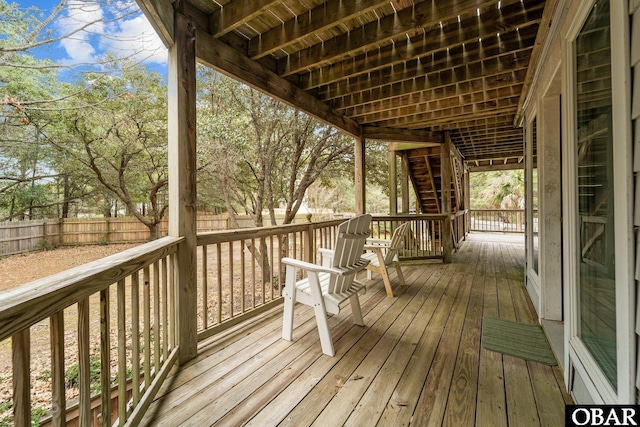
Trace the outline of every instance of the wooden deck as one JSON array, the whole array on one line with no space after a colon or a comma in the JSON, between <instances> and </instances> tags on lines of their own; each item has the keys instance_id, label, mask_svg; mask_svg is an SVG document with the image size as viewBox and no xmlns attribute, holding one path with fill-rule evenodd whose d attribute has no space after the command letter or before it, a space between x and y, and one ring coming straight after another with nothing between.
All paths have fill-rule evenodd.
<instances>
[{"instance_id":1,"label":"wooden deck","mask_svg":"<svg viewBox=\"0 0 640 427\"><path fill-rule=\"evenodd\" d=\"M329 319L337 353L333 358L322 354L312 310L298 305L295 312L294 343L281 340L281 309L267 314L248 325L201 345L199 357L184 366L165 382L142 425L165 426L192 425L319 426L397 426L404 425L427 426L557 426L564 425L564 404L568 401L559 369L487 351L480 346L481 321L484 315L534 323L534 312L523 285L524 244L509 241L493 242L471 237L463 246L452 264L428 263L403 266L407 286L395 288L396 297L387 299L381 279L375 277L361 301L366 327L353 326L349 308Z\"/></svg>"}]
</instances>

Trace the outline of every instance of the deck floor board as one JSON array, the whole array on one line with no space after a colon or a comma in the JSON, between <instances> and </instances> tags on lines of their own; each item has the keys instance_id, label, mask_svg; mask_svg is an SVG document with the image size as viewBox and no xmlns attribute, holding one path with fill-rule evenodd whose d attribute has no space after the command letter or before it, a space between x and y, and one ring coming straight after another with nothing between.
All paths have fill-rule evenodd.
<instances>
[{"instance_id":1,"label":"deck floor board","mask_svg":"<svg viewBox=\"0 0 640 427\"><path fill-rule=\"evenodd\" d=\"M406 286L394 286L394 298L387 298L379 276L368 282L368 292L361 299L366 327L354 326L349 305L337 315L330 317L329 322L336 350L335 358L322 355L312 309L298 305L295 310L293 342L281 340L281 309L264 314L247 325L201 343L200 356L174 372L162 387L141 425L158 425L353 426L369 425L388 426L410 425L431 426L553 426L563 422L565 403L570 403L559 369L485 350L481 346L481 328L483 315L534 323L536 316L523 283L524 247L522 243L474 238L464 242L451 265L434 262L403 265Z\"/></svg>"}]
</instances>

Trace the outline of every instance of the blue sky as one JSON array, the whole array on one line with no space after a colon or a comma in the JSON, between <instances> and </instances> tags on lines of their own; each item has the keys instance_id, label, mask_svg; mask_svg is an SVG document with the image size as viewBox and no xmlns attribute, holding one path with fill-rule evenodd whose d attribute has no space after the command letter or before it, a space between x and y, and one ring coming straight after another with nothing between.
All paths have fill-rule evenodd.
<instances>
[{"instance_id":1,"label":"blue sky","mask_svg":"<svg viewBox=\"0 0 640 427\"><path fill-rule=\"evenodd\" d=\"M76 68L85 68L85 64L96 63L107 51L124 56L132 56L146 64L148 68L166 75L167 59L166 50L144 15L139 10L134 0L99 1L85 0L69 0L65 10L47 27L54 35L67 34L91 22L104 18L106 21L92 25L76 33L69 37L33 52L36 56L47 57L65 65ZM12 0L23 7L37 6L47 16L59 4L61 0ZM137 12L121 20L110 20L113 12L102 4L116 5Z\"/></svg>"}]
</instances>

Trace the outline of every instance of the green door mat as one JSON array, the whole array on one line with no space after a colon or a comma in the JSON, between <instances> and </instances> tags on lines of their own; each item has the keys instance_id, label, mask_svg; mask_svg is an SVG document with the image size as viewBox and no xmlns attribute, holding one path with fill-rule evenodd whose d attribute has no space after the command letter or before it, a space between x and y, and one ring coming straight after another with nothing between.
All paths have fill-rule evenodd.
<instances>
[{"instance_id":1,"label":"green door mat","mask_svg":"<svg viewBox=\"0 0 640 427\"><path fill-rule=\"evenodd\" d=\"M528 324L502 319L487 317L483 317L481 342L483 347L488 350L502 353L523 359L535 361L544 364L552 366L557 364L556 360L543 331L541 327L535 324Z\"/></svg>"}]
</instances>

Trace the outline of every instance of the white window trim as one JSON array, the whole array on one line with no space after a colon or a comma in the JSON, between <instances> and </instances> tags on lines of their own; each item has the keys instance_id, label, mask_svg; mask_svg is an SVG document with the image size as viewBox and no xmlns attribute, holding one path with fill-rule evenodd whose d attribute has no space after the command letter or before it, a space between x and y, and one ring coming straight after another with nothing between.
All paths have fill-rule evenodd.
<instances>
[{"instance_id":1,"label":"white window trim","mask_svg":"<svg viewBox=\"0 0 640 427\"><path fill-rule=\"evenodd\" d=\"M568 349L565 353L565 380L568 385L572 382L572 366L580 373L590 393L597 392L593 399L609 404L635 403L635 347L634 326L635 284L633 274L632 176L631 133L629 41L629 16L626 1L610 0L612 60L613 136L614 188L616 207L614 215L616 306L617 388L615 391L597 364L578 336L578 323L577 260L575 256L578 250L576 212L577 199L575 169L575 92L574 63L575 49L574 42L596 0L582 1L563 42L563 53L564 63L563 72L564 90L566 94L563 110L565 125L563 129L563 179L565 191L563 199L564 225L563 229L564 251L565 311L567 318L565 325L565 339Z\"/></svg>"}]
</instances>

